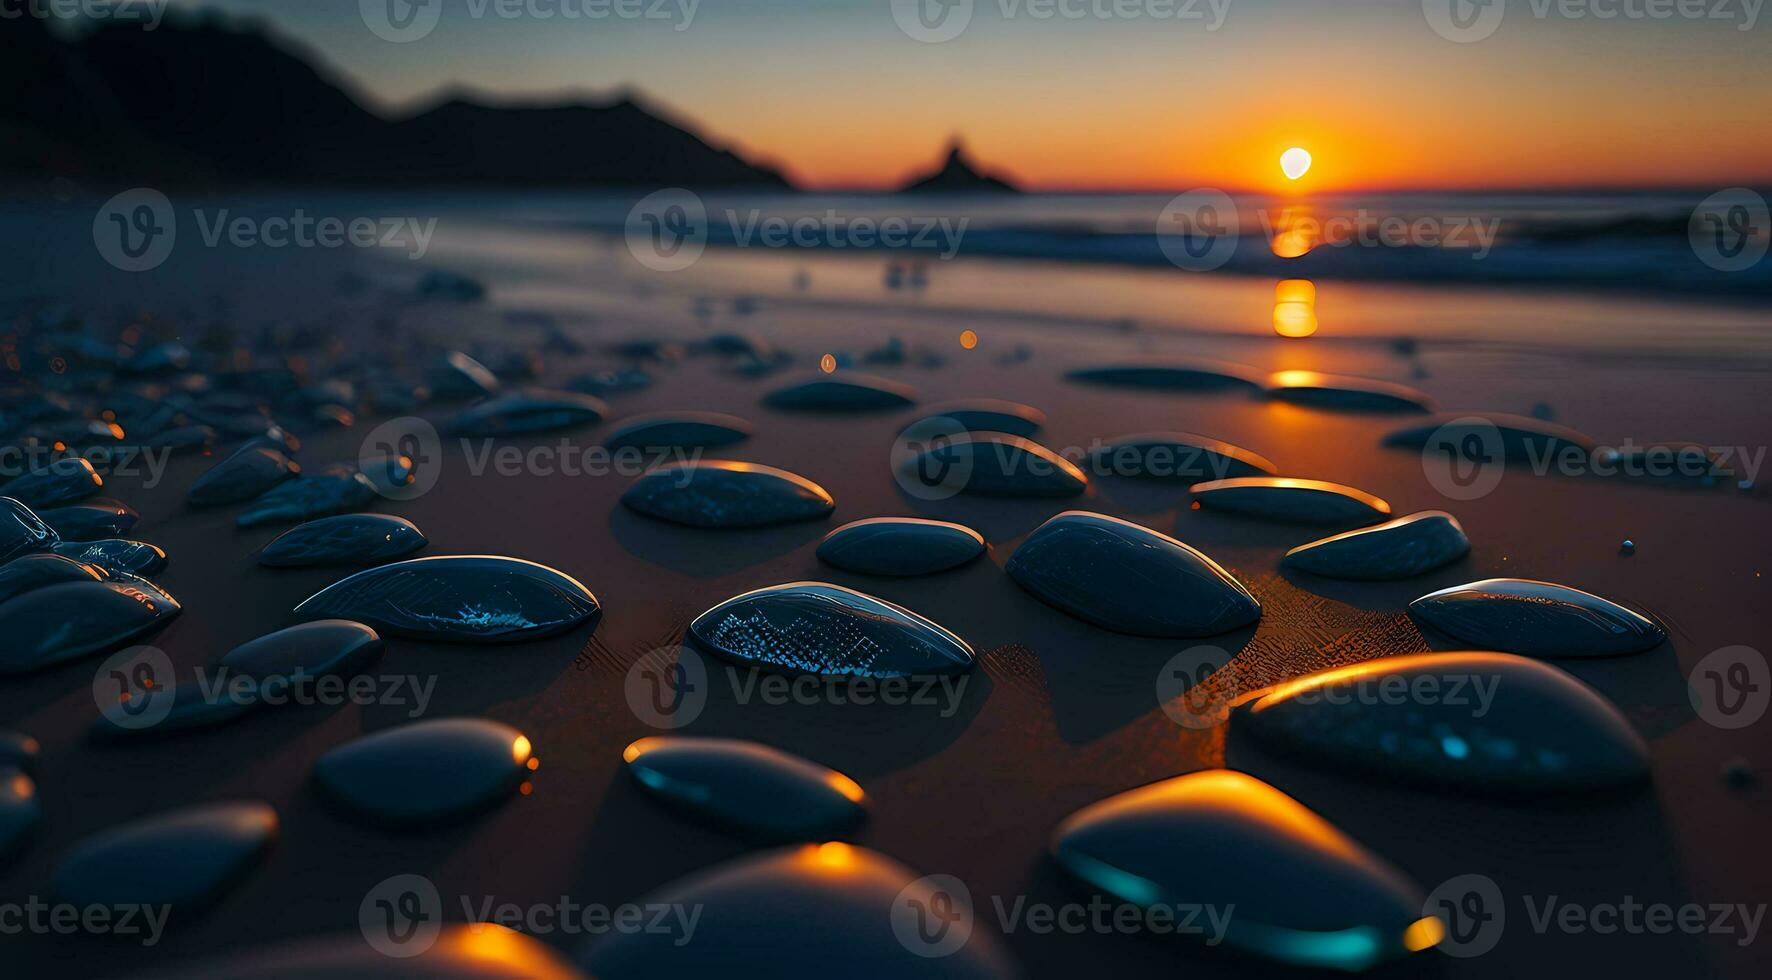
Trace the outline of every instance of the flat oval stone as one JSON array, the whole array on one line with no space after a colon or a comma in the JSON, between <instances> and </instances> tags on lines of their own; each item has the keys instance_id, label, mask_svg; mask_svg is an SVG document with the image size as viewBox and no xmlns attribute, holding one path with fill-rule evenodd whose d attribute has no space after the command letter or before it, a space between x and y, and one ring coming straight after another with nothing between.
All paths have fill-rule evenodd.
<instances>
[{"instance_id":1,"label":"flat oval stone","mask_svg":"<svg viewBox=\"0 0 1772 980\"><path fill-rule=\"evenodd\" d=\"M223 953L191 961L181 960L166 970L130 975L131 980L190 980L195 977L226 978L230 980L309 980L320 977L351 980L407 978L420 980L588 980L544 943L497 924L441 924L431 943L420 948L423 926L406 940L414 945L402 948L394 937L403 920L379 920L374 923L378 935L384 926L401 958L394 958L365 941L366 931L354 929L347 934L295 940L271 946Z\"/></svg>"},{"instance_id":2,"label":"flat oval stone","mask_svg":"<svg viewBox=\"0 0 1772 980\"><path fill-rule=\"evenodd\" d=\"M13 498L0 498L0 565L24 555L48 550L60 539L59 534L28 506Z\"/></svg>"},{"instance_id":3,"label":"flat oval stone","mask_svg":"<svg viewBox=\"0 0 1772 980\"><path fill-rule=\"evenodd\" d=\"M689 637L706 649L744 665L785 672L882 677L961 673L973 667L974 654L965 641L943 627L911 611L872 596L826 583L797 582L756 590L728 599L698 616L689 626Z\"/></svg>"},{"instance_id":4,"label":"flat oval stone","mask_svg":"<svg viewBox=\"0 0 1772 980\"><path fill-rule=\"evenodd\" d=\"M195 424L170 428L156 433L148 437L148 443L151 448L178 454L210 449L221 437L213 427L201 424Z\"/></svg>"},{"instance_id":5,"label":"flat oval stone","mask_svg":"<svg viewBox=\"0 0 1772 980\"><path fill-rule=\"evenodd\" d=\"M127 505L115 500L94 499L80 504L47 510L38 516L64 541L90 541L121 537L129 532L138 522L139 514Z\"/></svg>"},{"instance_id":6,"label":"flat oval stone","mask_svg":"<svg viewBox=\"0 0 1772 980\"><path fill-rule=\"evenodd\" d=\"M95 494L103 485L102 479L87 459L77 456L59 459L45 466L20 475L0 486L0 497L12 498L31 508L49 508L82 500Z\"/></svg>"},{"instance_id":7,"label":"flat oval stone","mask_svg":"<svg viewBox=\"0 0 1772 980\"><path fill-rule=\"evenodd\" d=\"M249 445L240 449L198 477L187 492L186 501L193 506L218 506L246 502L259 497L279 484L299 474L301 468L280 451L266 447Z\"/></svg>"},{"instance_id":8,"label":"flat oval stone","mask_svg":"<svg viewBox=\"0 0 1772 980\"><path fill-rule=\"evenodd\" d=\"M434 825L459 820L507 800L530 773L532 747L529 739L510 726L478 718L453 718L416 722L368 734L327 752L315 765L314 775L319 788L353 815L373 823L401 826Z\"/></svg>"},{"instance_id":9,"label":"flat oval stone","mask_svg":"<svg viewBox=\"0 0 1772 980\"><path fill-rule=\"evenodd\" d=\"M1349 531L1293 548L1282 558L1282 565L1330 578L1370 581L1403 579L1419 575L1452 562L1469 553L1470 543L1457 519L1442 511L1423 511L1371 527Z\"/></svg>"},{"instance_id":10,"label":"flat oval stone","mask_svg":"<svg viewBox=\"0 0 1772 980\"><path fill-rule=\"evenodd\" d=\"M377 495L373 483L355 468L342 464L332 464L317 474L305 475L278 485L253 501L250 507L236 518L236 527L247 528L275 523L296 523L347 511L360 510L373 502Z\"/></svg>"},{"instance_id":11,"label":"flat oval stone","mask_svg":"<svg viewBox=\"0 0 1772 980\"><path fill-rule=\"evenodd\" d=\"M989 931L971 924L986 915L955 904L964 900L868 848L835 841L783 848L743 857L665 886L642 901L648 906L705 910L690 943L666 930L611 932L589 943L577 959L588 973L612 980L671 976L732 977L826 977L847 980L900 980L905 977L1008 978L1020 973ZM901 933L898 923L915 930L918 920L905 914L919 908L940 915L962 914L963 939L947 955L918 955L938 949L913 933Z\"/></svg>"},{"instance_id":12,"label":"flat oval stone","mask_svg":"<svg viewBox=\"0 0 1772 980\"><path fill-rule=\"evenodd\" d=\"M1271 398L1318 408L1352 411L1426 413L1435 411L1437 406L1431 397L1408 386L1372 379L1328 374L1305 370L1278 371L1270 377L1265 393Z\"/></svg>"},{"instance_id":13,"label":"flat oval stone","mask_svg":"<svg viewBox=\"0 0 1772 980\"><path fill-rule=\"evenodd\" d=\"M285 532L266 546L259 556L259 564L269 567L287 568L332 565L370 565L402 557L424 547L429 542L416 525L404 518L378 514L350 514L323 518L302 524Z\"/></svg>"},{"instance_id":14,"label":"flat oval stone","mask_svg":"<svg viewBox=\"0 0 1772 980\"><path fill-rule=\"evenodd\" d=\"M694 816L771 838L823 840L840 834L865 818L865 795L860 786L844 774L760 743L734 739L671 736L642 738L628 745L623 754L629 773L649 791Z\"/></svg>"},{"instance_id":15,"label":"flat oval stone","mask_svg":"<svg viewBox=\"0 0 1772 980\"><path fill-rule=\"evenodd\" d=\"M950 438L936 440L900 463L900 476L931 488L940 487L952 491L997 496L1058 497L1081 495L1088 487L1088 478L1077 466L1043 446L1026 439L1002 433L962 432Z\"/></svg>"},{"instance_id":16,"label":"flat oval stone","mask_svg":"<svg viewBox=\"0 0 1772 980\"><path fill-rule=\"evenodd\" d=\"M1175 431L1127 435L1091 451L1091 466L1093 474L1165 480L1186 480L1191 482L1249 476L1267 476L1277 472L1273 463L1261 455L1229 443L1192 433Z\"/></svg>"},{"instance_id":17,"label":"flat oval stone","mask_svg":"<svg viewBox=\"0 0 1772 980\"><path fill-rule=\"evenodd\" d=\"M1426 896L1409 878L1291 797L1250 775L1218 768L1175 777L1108 798L1070 815L1054 832L1050 851L1058 864L1090 888L1142 907L1190 905L1230 910L1221 941L1233 948L1292 965L1358 971L1436 944L1443 932L1438 919L1422 915Z\"/></svg>"},{"instance_id":18,"label":"flat oval stone","mask_svg":"<svg viewBox=\"0 0 1772 980\"><path fill-rule=\"evenodd\" d=\"M480 402L454 418L448 425L449 430L457 435L478 436L498 436L551 431L600 422L608 413L608 406L594 396L573 392L526 388Z\"/></svg>"},{"instance_id":19,"label":"flat oval stone","mask_svg":"<svg viewBox=\"0 0 1772 980\"><path fill-rule=\"evenodd\" d=\"M651 386L653 379L649 373L639 368L622 369L590 372L576 376L566 384L570 390L600 397L640 390Z\"/></svg>"},{"instance_id":20,"label":"flat oval stone","mask_svg":"<svg viewBox=\"0 0 1772 980\"><path fill-rule=\"evenodd\" d=\"M41 818L41 808L35 784L29 775L22 769L0 763L0 866L22 847L25 841L38 825Z\"/></svg>"},{"instance_id":21,"label":"flat oval stone","mask_svg":"<svg viewBox=\"0 0 1772 980\"><path fill-rule=\"evenodd\" d=\"M1205 360L1180 360L1164 358L1149 358L1136 361L1088 367L1069 371L1065 377L1073 381L1110 386L1180 390L1206 390L1240 387L1260 387L1260 374L1252 368L1233 363Z\"/></svg>"},{"instance_id":22,"label":"flat oval stone","mask_svg":"<svg viewBox=\"0 0 1772 980\"><path fill-rule=\"evenodd\" d=\"M1533 580L1497 578L1447 588L1416 599L1408 607L1411 615L1436 629L1481 648L1542 657L1613 656L1641 652L1660 645L1667 638L1665 629L1657 621L1596 595L1560 585Z\"/></svg>"},{"instance_id":23,"label":"flat oval stone","mask_svg":"<svg viewBox=\"0 0 1772 980\"><path fill-rule=\"evenodd\" d=\"M984 553L986 544L982 535L970 528L949 522L910 518L876 518L849 523L828 533L817 550L817 558L837 567L865 574L904 576L926 575L957 567Z\"/></svg>"},{"instance_id":24,"label":"flat oval stone","mask_svg":"<svg viewBox=\"0 0 1772 980\"><path fill-rule=\"evenodd\" d=\"M89 729L90 737L97 740L136 740L220 726L244 716L262 704L254 699L241 699L225 686L213 695L200 684L194 679L189 683L182 683L171 690L172 704L165 714L146 723L136 721L126 716L118 717L102 712Z\"/></svg>"},{"instance_id":25,"label":"flat oval stone","mask_svg":"<svg viewBox=\"0 0 1772 980\"><path fill-rule=\"evenodd\" d=\"M76 905L171 905L173 912L193 912L219 898L221 893L238 882L274 843L280 830L277 812L269 805L257 802L227 802L192 806L148 817L93 836L76 845L61 862L54 879L54 893L58 901Z\"/></svg>"},{"instance_id":26,"label":"flat oval stone","mask_svg":"<svg viewBox=\"0 0 1772 980\"><path fill-rule=\"evenodd\" d=\"M858 411L900 408L912 405L918 400L914 388L887 379L856 373L817 376L770 392L764 400L765 404L776 408L796 410Z\"/></svg>"},{"instance_id":27,"label":"flat oval stone","mask_svg":"<svg viewBox=\"0 0 1772 980\"><path fill-rule=\"evenodd\" d=\"M432 370L430 376L432 395L438 399L456 401L483 398L497 394L501 386L495 375L480 362L459 351L453 351L444 355Z\"/></svg>"},{"instance_id":28,"label":"flat oval stone","mask_svg":"<svg viewBox=\"0 0 1772 980\"><path fill-rule=\"evenodd\" d=\"M1073 616L1106 629L1140 636L1187 637L1215 635L1248 625L1261 617L1261 605L1246 587L1206 555L1173 538L1137 524L1097 513L1071 511L1055 516L1039 527L1016 549L1005 569L1020 586L1045 602Z\"/></svg>"},{"instance_id":29,"label":"flat oval stone","mask_svg":"<svg viewBox=\"0 0 1772 980\"><path fill-rule=\"evenodd\" d=\"M0 650L0 674L35 670L117 648L131 640L157 630L182 610L178 603L162 591L125 582L78 581L35 588L0 604L0 634L8 638Z\"/></svg>"},{"instance_id":30,"label":"flat oval stone","mask_svg":"<svg viewBox=\"0 0 1772 980\"><path fill-rule=\"evenodd\" d=\"M537 639L566 631L601 613L597 598L576 579L536 562L498 556L433 556L370 568L335 583L296 606L296 616L307 619L344 619L367 624L380 631L417 638L461 642L516 642Z\"/></svg>"},{"instance_id":31,"label":"flat oval stone","mask_svg":"<svg viewBox=\"0 0 1772 980\"><path fill-rule=\"evenodd\" d=\"M1461 789L1482 788L1508 793L1588 790L1642 781L1649 775L1648 753L1643 741L1611 703L1573 677L1547 664L1508 654L1459 652L1393 656L1311 674L1257 693L1232 713L1233 730L1245 731L1278 750L1319 760L1335 768Z\"/></svg>"},{"instance_id":32,"label":"flat oval stone","mask_svg":"<svg viewBox=\"0 0 1772 980\"><path fill-rule=\"evenodd\" d=\"M933 431L938 425L953 431L999 432L1025 438L1030 437L1047 422L1047 417L1042 411L1027 405L1003 400L979 398L960 400L929 407L921 419L906 429L921 427Z\"/></svg>"},{"instance_id":33,"label":"flat oval stone","mask_svg":"<svg viewBox=\"0 0 1772 980\"><path fill-rule=\"evenodd\" d=\"M167 554L163 549L149 543L119 539L59 543L52 549L55 554L84 564L96 566L107 571L118 571L138 575L153 575L164 569L168 561Z\"/></svg>"},{"instance_id":34,"label":"flat oval stone","mask_svg":"<svg viewBox=\"0 0 1772 980\"><path fill-rule=\"evenodd\" d=\"M1197 505L1247 516L1294 523L1317 524L1368 524L1385 519L1392 512L1388 502L1358 489L1326 481L1273 477L1243 477L1196 484L1189 489Z\"/></svg>"},{"instance_id":35,"label":"flat oval stone","mask_svg":"<svg viewBox=\"0 0 1772 980\"><path fill-rule=\"evenodd\" d=\"M1528 462L1543 459L1571 450L1580 452L1585 461L1596 447L1591 438L1573 429L1531 417L1494 413L1469 413L1461 415L1446 413L1421 424L1389 433L1381 440L1384 446L1413 449L1436 447L1473 447L1485 453L1498 452L1507 460Z\"/></svg>"},{"instance_id":36,"label":"flat oval stone","mask_svg":"<svg viewBox=\"0 0 1772 980\"><path fill-rule=\"evenodd\" d=\"M633 417L625 420L605 441L605 447L612 451L627 449L652 450L675 448L713 448L733 444L749 438L754 430L750 423L738 417L714 412L685 411Z\"/></svg>"},{"instance_id":37,"label":"flat oval stone","mask_svg":"<svg viewBox=\"0 0 1772 980\"><path fill-rule=\"evenodd\" d=\"M712 460L657 468L640 477L621 498L624 506L651 517L700 528L739 528L765 526L827 517L836 507L830 494L812 480L784 470L749 462Z\"/></svg>"},{"instance_id":38,"label":"flat oval stone","mask_svg":"<svg viewBox=\"0 0 1772 980\"><path fill-rule=\"evenodd\" d=\"M219 660L218 667L259 681L301 675L310 677L339 676L349 677L359 673L383 652L384 643L374 629L361 623L338 619L324 619L300 624L270 633L237 646Z\"/></svg>"}]
</instances>

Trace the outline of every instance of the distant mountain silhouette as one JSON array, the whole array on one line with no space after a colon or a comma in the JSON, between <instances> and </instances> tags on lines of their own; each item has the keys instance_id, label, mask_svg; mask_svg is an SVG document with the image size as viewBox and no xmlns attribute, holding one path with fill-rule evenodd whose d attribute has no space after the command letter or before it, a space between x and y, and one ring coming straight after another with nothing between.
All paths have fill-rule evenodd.
<instances>
[{"instance_id":1,"label":"distant mountain silhouette","mask_svg":"<svg viewBox=\"0 0 1772 980\"><path fill-rule=\"evenodd\" d=\"M1018 192L1017 188L1003 178L983 172L969 160L960 140L956 139L950 144L946 160L937 170L921 177L914 178L899 189L903 192Z\"/></svg>"},{"instance_id":2,"label":"distant mountain silhouette","mask_svg":"<svg viewBox=\"0 0 1772 980\"><path fill-rule=\"evenodd\" d=\"M124 25L101 28L75 42L55 38L36 17L0 19L0 83L9 95L0 106L0 174L146 179L180 183L459 183L516 182L562 185L627 184L788 188L782 174L707 143L693 132L625 96L598 103L497 105L456 97L408 119L388 119L369 111L301 54L252 29L236 29L210 17L166 21L157 32Z\"/></svg>"}]
</instances>

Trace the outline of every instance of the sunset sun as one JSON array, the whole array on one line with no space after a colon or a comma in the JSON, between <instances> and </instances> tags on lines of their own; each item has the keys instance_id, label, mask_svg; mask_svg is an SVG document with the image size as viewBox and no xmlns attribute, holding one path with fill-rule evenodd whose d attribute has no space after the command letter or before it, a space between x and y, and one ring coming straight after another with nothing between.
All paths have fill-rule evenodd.
<instances>
[{"instance_id":1,"label":"sunset sun","mask_svg":"<svg viewBox=\"0 0 1772 980\"><path fill-rule=\"evenodd\" d=\"M1296 181L1305 175L1310 169L1312 165L1312 155L1306 150L1299 147L1294 147L1285 151L1280 158L1280 167L1288 179Z\"/></svg>"}]
</instances>

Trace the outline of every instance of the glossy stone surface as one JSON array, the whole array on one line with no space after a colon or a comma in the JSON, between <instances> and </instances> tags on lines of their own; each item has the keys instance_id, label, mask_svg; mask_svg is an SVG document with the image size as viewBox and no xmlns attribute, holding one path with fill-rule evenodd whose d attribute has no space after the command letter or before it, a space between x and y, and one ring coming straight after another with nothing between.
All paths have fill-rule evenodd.
<instances>
[{"instance_id":1,"label":"glossy stone surface","mask_svg":"<svg viewBox=\"0 0 1772 980\"><path fill-rule=\"evenodd\" d=\"M701 614L689 626L689 637L703 648L745 665L786 672L881 677L960 673L972 668L974 653L961 638L932 621L899 606L865 594L826 583L798 582L747 592L726 601Z\"/></svg>"},{"instance_id":2,"label":"glossy stone surface","mask_svg":"<svg viewBox=\"0 0 1772 980\"><path fill-rule=\"evenodd\" d=\"M931 428L944 425L951 431L970 431L999 432L1024 438L1032 437L1047 421L1046 415L1038 409L1024 404L1002 400L978 398L943 403L925 408L922 418L907 428Z\"/></svg>"},{"instance_id":3,"label":"glossy stone surface","mask_svg":"<svg viewBox=\"0 0 1772 980\"><path fill-rule=\"evenodd\" d=\"M1403 579L1422 574L1457 560L1469 552L1471 545L1456 517L1441 511L1423 511L1368 528L1363 528L1328 537L1293 548L1282 559L1283 566L1330 578L1371 581Z\"/></svg>"},{"instance_id":4,"label":"glossy stone surface","mask_svg":"<svg viewBox=\"0 0 1772 980\"><path fill-rule=\"evenodd\" d=\"M509 799L528 775L532 749L529 739L510 726L478 718L449 718L407 724L365 735L325 753L315 765L314 776L319 789L353 816L372 823L400 826L434 825L459 820Z\"/></svg>"},{"instance_id":5,"label":"glossy stone surface","mask_svg":"<svg viewBox=\"0 0 1772 980\"><path fill-rule=\"evenodd\" d=\"M58 543L52 550L56 554L84 564L92 565L108 571L117 571L146 576L155 574L165 568L168 558L164 550L149 543L117 539Z\"/></svg>"},{"instance_id":6,"label":"glossy stone surface","mask_svg":"<svg viewBox=\"0 0 1772 980\"><path fill-rule=\"evenodd\" d=\"M1641 781L1650 774L1647 747L1618 710L1599 694L1554 666L1508 654L1459 652L1394 656L1312 674L1261 692L1232 712L1233 731L1249 733L1278 751L1314 759L1338 771L1360 770L1376 776L1509 794L1586 790Z\"/></svg>"},{"instance_id":7,"label":"glossy stone surface","mask_svg":"<svg viewBox=\"0 0 1772 980\"><path fill-rule=\"evenodd\" d=\"M113 905L134 904L171 905L173 914L193 912L217 899L223 891L237 884L278 838L279 816L271 806L256 802L227 802L197 805L153 815L89 837L69 850L56 871L53 891L58 901L79 905Z\"/></svg>"},{"instance_id":8,"label":"glossy stone surface","mask_svg":"<svg viewBox=\"0 0 1772 980\"><path fill-rule=\"evenodd\" d=\"M1261 605L1241 583L1206 555L1173 538L1137 524L1096 513L1072 511L1055 516L1039 527L1018 547L1005 568L1011 577L1036 597L1073 616L1109 630L1141 636L1188 637L1213 635L1246 626L1260 618Z\"/></svg>"},{"instance_id":9,"label":"glossy stone surface","mask_svg":"<svg viewBox=\"0 0 1772 980\"><path fill-rule=\"evenodd\" d=\"M818 376L777 389L766 396L764 403L772 407L793 410L854 411L877 410L906 407L916 403L917 395L914 389L894 381L857 373Z\"/></svg>"},{"instance_id":10,"label":"glossy stone surface","mask_svg":"<svg viewBox=\"0 0 1772 980\"><path fill-rule=\"evenodd\" d=\"M1615 656L1645 651L1663 643L1668 635L1657 621L1598 596L1557 584L1523 579L1489 579L1440 590L1410 602L1409 614L1430 626L1479 648L1543 657Z\"/></svg>"},{"instance_id":11,"label":"glossy stone surface","mask_svg":"<svg viewBox=\"0 0 1772 980\"><path fill-rule=\"evenodd\" d=\"M495 395L500 390L500 383L489 369L465 353L454 351L443 356L431 371L430 380L433 397L441 400L456 401L474 399Z\"/></svg>"},{"instance_id":12,"label":"glossy stone surface","mask_svg":"<svg viewBox=\"0 0 1772 980\"><path fill-rule=\"evenodd\" d=\"M1180 360L1152 358L1138 361L1096 366L1071 371L1065 376L1072 381L1112 386L1180 390L1206 390L1240 387L1254 388L1260 385L1260 373L1251 368L1233 363L1204 360Z\"/></svg>"},{"instance_id":13,"label":"glossy stone surface","mask_svg":"<svg viewBox=\"0 0 1772 980\"><path fill-rule=\"evenodd\" d=\"M35 783L22 768L10 766L0 759L0 867L22 848L29 835L34 832L41 819L41 808Z\"/></svg>"},{"instance_id":14,"label":"glossy stone surface","mask_svg":"<svg viewBox=\"0 0 1772 980\"><path fill-rule=\"evenodd\" d=\"M302 524L285 532L267 545L259 556L259 563L268 567L288 568L333 565L370 565L402 557L423 548L428 542L417 526L404 518L378 514L350 514L323 518Z\"/></svg>"},{"instance_id":15,"label":"glossy stone surface","mask_svg":"<svg viewBox=\"0 0 1772 980\"><path fill-rule=\"evenodd\" d=\"M187 492L186 501L195 506L218 506L245 502L259 497L272 488L300 473L300 467L279 451L268 447L248 445L237 451L198 477Z\"/></svg>"},{"instance_id":16,"label":"glossy stone surface","mask_svg":"<svg viewBox=\"0 0 1772 980\"><path fill-rule=\"evenodd\" d=\"M1531 417L1486 412L1482 413L1445 413L1418 425L1394 431L1383 438L1384 446L1413 449L1458 447L1468 460L1477 452L1492 454L1497 452L1506 460L1524 462L1555 459L1558 453L1573 452L1585 463L1596 446L1591 438L1573 429ZM1467 445L1475 452L1463 450Z\"/></svg>"},{"instance_id":17,"label":"glossy stone surface","mask_svg":"<svg viewBox=\"0 0 1772 980\"><path fill-rule=\"evenodd\" d=\"M281 484L256 499L236 519L237 527L246 528L276 523L298 523L333 514L361 509L373 502L377 495L373 484L354 467L335 463L316 474L305 475Z\"/></svg>"},{"instance_id":18,"label":"glossy stone surface","mask_svg":"<svg viewBox=\"0 0 1772 980\"><path fill-rule=\"evenodd\" d=\"M1399 384L1371 379L1329 374L1305 370L1278 371L1270 377L1265 393L1271 398L1322 409L1399 413L1429 413L1437 408L1433 399L1418 390Z\"/></svg>"},{"instance_id":19,"label":"glossy stone surface","mask_svg":"<svg viewBox=\"0 0 1772 980\"><path fill-rule=\"evenodd\" d=\"M933 440L899 465L899 476L928 488L996 496L1039 497L1063 497L1081 494L1088 488L1088 478L1076 465L1037 443L1005 433L961 433L950 438Z\"/></svg>"},{"instance_id":20,"label":"glossy stone surface","mask_svg":"<svg viewBox=\"0 0 1772 980\"><path fill-rule=\"evenodd\" d=\"M450 421L448 428L453 434L471 436L498 436L551 431L598 423L608 414L608 406L594 396L574 392L526 388L479 402Z\"/></svg>"},{"instance_id":21,"label":"glossy stone surface","mask_svg":"<svg viewBox=\"0 0 1772 980\"><path fill-rule=\"evenodd\" d=\"M1325 481L1274 477L1245 477L1194 484L1189 491L1197 504L1207 509L1284 522L1310 524L1370 524L1387 518L1392 511L1388 502L1358 489Z\"/></svg>"},{"instance_id":22,"label":"glossy stone surface","mask_svg":"<svg viewBox=\"0 0 1772 980\"><path fill-rule=\"evenodd\" d=\"M623 504L643 515L700 528L737 528L762 526L825 518L835 509L834 499L821 486L797 474L756 463L715 460L661 467L641 476L622 497Z\"/></svg>"},{"instance_id":23,"label":"glossy stone surface","mask_svg":"<svg viewBox=\"0 0 1772 980\"><path fill-rule=\"evenodd\" d=\"M385 633L453 642L516 642L541 638L570 629L600 613L597 598L576 579L539 563L499 556L437 556L404 561L365 570L325 588L296 607L296 616L307 619L344 619L367 624Z\"/></svg>"},{"instance_id":24,"label":"glossy stone surface","mask_svg":"<svg viewBox=\"0 0 1772 980\"><path fill-rule=\"evenodd\" d=\"M220 726L243 717L262 705L257 699L236 697L229 688L219 688L213 693L207 690L193 677L179 682L169 693L164 689L150 693L148 703L153 704L153 698L171 696L172 703L163 716L135 719L125 714L101 713L88 729L92 739L118 741L137 740Z\"/></svg>"},{"instance_id":25,"label":"glossy stone surface","mask_svg":"<svg viewBox=\"0 0 1772 980\"><path fill-rule=\"evenodd\" d=\"M865 794L856 782L839 772L760 743L735 739L669 736L644 738L630 744L622 753L630 775L651 792L692 816L769 838L821 840L840 835L866 817Z\"/></svg>"},{"instance_id":26,"label":"glossy stone surface","mask_svg":"<svg viewBox=\"0 0 1772 980\"><path fill-rule=\"evenodd\" d=\"M138 523L139 514L127 505L115 500L93 499L79 504L46 510L38 516L65 541L88 541L123 537Z\"/></svg>"},{"instance_id":27,"label":"glossy stone surface","mask_svg":"<svg viewBox=\"0 0 1772 980\"><path fill-rule=\"evenodd\" d=\"M1176 431L1144 433L1121 437L1091 451L1090 470L1093 475L1195 482L1239 477L1272 475L1277 472L1273 463L1259 454L1223 441L1193 433Z\"/></svg>"},{"instance_id":28,"label":"glossy stone surface","mask_svg":"<svg viewBox=\"0 0 1772 980\"><path fill-rule=\"evenodd\" d=\"M219 660L218 667L259 680L303 675L311 677L356 675L382 654L384 643L374 629L361 623L337 619L327 619L300 624L270 633L237 646Z\"/></svg>"},{"instance_id":29,"label":"glossy stone surface","mask_svg":"<svg viewBox=\"0 0 1772 980\"><path fill-rule=\"evenodd\" d=\"M16 477L0 486L0 497L12 498L34 509L46 509L82 500L95 494L103 485L103 481L89 461L82 457L66 457Z\"/></svg>"},{"instance_id":30,"label":"glossy stone surface","mask_svg":"<svg viewBox=\"0 0 1772 980\"><path fill-rule=\"evenodd\" d=\"M1244 773L1220 769L1192 773L1134 789L1081 809L1061 823L1052 836L1051 853L1058 864L1089 888L1139 906L1194 905L1232 909L1221 941L1227 946L1292 965L1359 971L1435 944L1443 933L1437 919L1423 917L1426 895L1402 873L1286 794Z\"/></svg>"},{"instance_id":31,"label":"glossy stone surface","mask_svg":"<svg viewBox=\"0 0 1772 980\"><path fill-rule=\"evenodd\" d=\"M0 498L0 565L24 555L49 550L59 539L59 535L28 506L13 498Z\"/></svg>"},{"instance_id":32,"label":"glossy stone surface","mask_svg":"<svg viewBox=\"0 0 1772 980\"><path fill-rule=\"evenodd\" d=\"M0 604L0 632L7 640L0 648L0 674L34 670L114 649L162 627L180 611L180 606L162 591L123 582L78 581L35 588Z\"/></svg>"},{"instance_id":33,"label":"glossy stone surface","mask_svg":"<svg viewBox=\"0 0 1772 980\"><path fill-rule=\"evenodd\" d=\"M865 574L900 576L926 575L957 567L983 554L986 546L983 536L970 528L954 523L911 518L876 518L849 523L830 532L817 549L818 559L840 568Z\"/></svg>"},{"instance_id":34,"label":"glossy stone surface","mask_svg":"<svg viewBox=\"0 0 1772 980\"><path fill-rule=\"evenodd\" d=\"M755 429L749 422L735 416L713 412L682 411L633 417L623 420L619 427L604 441L610 451L631 450L653 451L670 448L712 448L734 444L750 437Z\"/></svg>"},{"instance_id":35,"label":"glossy stone surface","mask_svg":"<svg viewBox=\"0 0 1772 980\"><path fill-rule=\"evenodd\" d=\"M641 899L643 903L704 910L691 943L665 931L614 933L591 940L578 958L585 970L603 980L646 980L657 977L819 977L849 980L899 980L904 977L1007 978L1019 973L984 922L993 915L987 908L963 909L968 936L948 956L917 956L919 937L913 933L899 939L895 919L915 929L915 907L947 914L959 912L949 895L893 860L866 848L835 841L782 848L746 856L677 881Z\"/></svg>"},{"instance_id":36,"label":"glossy stone surface","mask_svg":"<svg viewBox=\"0 0 1772 980\"><path fill-rule=\"evenodd\" d=\"M130 975L130 980L191 980L195 978L226 978L230 980L314 980L319 977L340 980L534 980L589 980L544 943L498 924L445 924L421 950L395 958L366 943L364 930L353 928L347 933L295 940L270 946L182 959L163 971ZM397 919L391 927L384 920L374 923L372 934L393 936L404 923ZM429 936L419 930L406 939L416 951Z\"/></svg>"}]
</instances>

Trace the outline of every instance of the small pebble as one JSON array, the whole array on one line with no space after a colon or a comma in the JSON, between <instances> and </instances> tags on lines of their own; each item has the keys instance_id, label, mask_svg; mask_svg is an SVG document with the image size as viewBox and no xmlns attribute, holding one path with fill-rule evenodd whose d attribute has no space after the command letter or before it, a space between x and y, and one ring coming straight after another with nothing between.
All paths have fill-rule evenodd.
<instances>
[{"instance_id":1,"label":"small pebble","mask_svg":"<svg viewBox=\"0 0 1772 980\"><path fill-rule=\"evenodd\" d=\"M1752 785L1757 779L1757 774L1751 763L1743 757L1737 756L1726 761L1722 770L1722 775L1726 783L1733 787L1740 788Z\"/></svg>"},{"instance_id":2,"label":"small pebble","mask_svg":"<svg viewBox=\"0 0 1772 980\"><path fill-rule=\"evenodd\" d=\"M1624 556L1632 556L1635 552L1636 546L1633 540L1629 539L1625 539L1620 546L1620 554Z\"/></svg>"}]
</instances>

